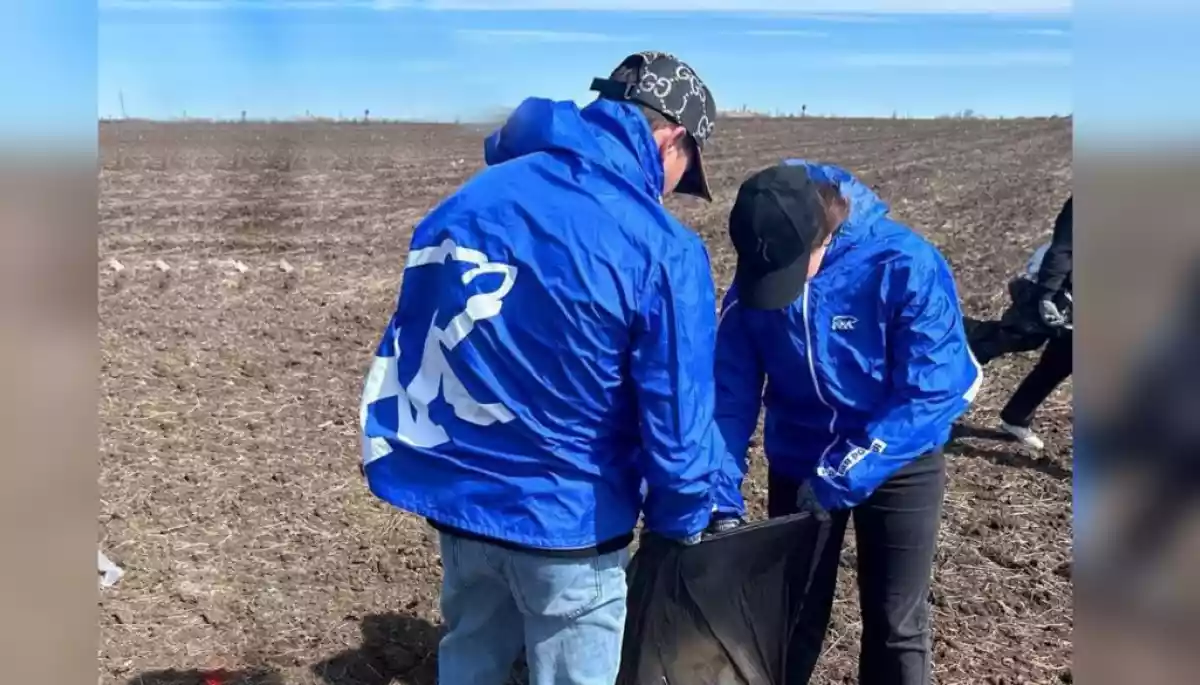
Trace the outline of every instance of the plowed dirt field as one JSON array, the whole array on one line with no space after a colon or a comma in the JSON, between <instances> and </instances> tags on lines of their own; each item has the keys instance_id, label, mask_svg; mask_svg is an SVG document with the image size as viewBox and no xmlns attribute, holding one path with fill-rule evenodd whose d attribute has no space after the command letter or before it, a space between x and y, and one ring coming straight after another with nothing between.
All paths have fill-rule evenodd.
<instances>
[{"instance_id":1,"label":"plowed dirt field","mask_svg":"<svg viewBox=\"0 0 1200 685\"><path fill-rule=\"evenodd\" d=\"M440 569L435 538L422 522L372 498L358 473L357 414L360 388L373 347L390 313L413 224L480 165L483 128L412 124L159 124L126 122L101 125L99 276L102 369L100 381L101 545L129 574L102 596L101 682L153 685L201 683L223 668L228 682L341 685L434 684ZM790 155L839 163L871 183L901 218L939 245L954 269L967 314L997 317L1005 304L1004 284L1048 233L1072 180L1071 120L963 121L724 119L707 158L717 202L670 200L669 205L707 240L719 289L729 285L733 260L724 225L737 185L750 172ZM1031 453L993 434L996 412L1036 357L1024 355L991 363L983 391L949 450L950 479L933 593L936 683L1070 683L1072 612L1071 578L1072 414L1069 382L1043 406L1035 426L1048 443L1042 455ZM851 543L847 545L835 613L816 683L853 683L859 628ZM759 448L747 490L755 515L762 515L766 482Z\"/></svg>"}]
</instances>

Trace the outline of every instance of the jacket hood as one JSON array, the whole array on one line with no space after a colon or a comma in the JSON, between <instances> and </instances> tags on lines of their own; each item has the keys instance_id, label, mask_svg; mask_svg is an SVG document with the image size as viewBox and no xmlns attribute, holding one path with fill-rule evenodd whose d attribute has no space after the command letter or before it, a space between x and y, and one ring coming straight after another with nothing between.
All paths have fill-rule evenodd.
<instances>
[{"instance_id":1,"label":"jacket hood","mask_svg":"<svg viewBox=\"0 0 1200 685\"><path fill-rule=\"evenodd\" d=\"M538 152L566 152L613 171L657 199L661 196L665 179L662 161L648 124L637 108L629 104L600 98L581 109L572 101L557 101L541 98L527 98L512 113L503 126L486 139L484 147L485 162L490 166Z\"/></svg>"},{"instance_id":2,"label":"jacket hood","mask_svg":"<svg viewBox=\"0 0 1200 685\"><path fill-rule=\"evenodd\" d=\"M835 165L816 163L801 159L789 159L782 162L787 165L806 167L810 178L836 185L841 193L850 203L850 215L839 232L852 240L846 241L852 244L865 235L876 222L887 215L890 210L890 206L865 184L848 171Z\"/></svg>"}]
</instances>

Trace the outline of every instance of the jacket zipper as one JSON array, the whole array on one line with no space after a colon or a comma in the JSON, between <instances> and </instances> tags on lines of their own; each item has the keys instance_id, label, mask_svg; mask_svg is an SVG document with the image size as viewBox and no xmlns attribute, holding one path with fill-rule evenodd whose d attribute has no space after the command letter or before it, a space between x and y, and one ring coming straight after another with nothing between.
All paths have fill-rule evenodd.
<instances>
[{"instance_id":1,"label":"jacket zipper","mask_svg":"<svg viewBox=\"0 0 1200 685\"><path fill-rule=\"evenodd\" d=\"M821 390L815 368L809 308L810 289L807 281L804 285L802 314L804 322L806 338L806 357L815 392L819 401L832 412L829 429L832 436L832 440L822 453L817 466L820 468L828 454L838 442L839 437L836 432L835 428L838 416L837 410L825 398Z\"/></svg>"}]
</instances>

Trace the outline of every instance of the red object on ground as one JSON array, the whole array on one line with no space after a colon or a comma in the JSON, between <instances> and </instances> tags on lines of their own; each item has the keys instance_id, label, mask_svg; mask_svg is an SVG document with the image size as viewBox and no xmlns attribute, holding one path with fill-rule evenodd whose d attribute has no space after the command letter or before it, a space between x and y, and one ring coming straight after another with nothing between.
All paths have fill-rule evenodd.
<instances>
[{"instance_id":1,"label":"red object on ground","mask_svg":"<svg viewBox=\"0 0 1200 685\"><path fill-rule=\"evenodd\" d=\"M217 672L206 672L202 673L204 685L223 685L225 681L224 672L219 671Z\"/></svg>"}]
</instances>

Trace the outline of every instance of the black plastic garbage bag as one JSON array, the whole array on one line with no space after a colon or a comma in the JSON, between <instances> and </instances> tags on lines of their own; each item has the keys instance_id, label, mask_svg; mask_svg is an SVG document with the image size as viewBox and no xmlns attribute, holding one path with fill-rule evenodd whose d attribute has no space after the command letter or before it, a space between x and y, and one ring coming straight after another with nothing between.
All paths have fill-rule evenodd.
<instances>
[{"instance_id":1,"label":"black plastic garbage bag","mask_svg":"<svg viewBox=\"0 0 1200 685\"><path fill-rule=\"evenodd\" d=\"M829 532L829 523L807 513L747 525L709 538L690 548L651 538L644 540L630 563L628 609L618 685L784 685L787 661L803 655L788 655L789 638L810 605L820 604L808 596L816 565Z\"/></svg>"},{"instance_id":2,"label":"black plastic garbage bag","mask_svg":"<svg viewBox=\"0 0 1200 685\"><path fill-rule=\"evenodd\" d=\"M1051 336L1063 334L1061 329L1050 329L1041 321L1038 309L1040 298L1038 286L1028 278L1015 278L1009 284L1010 303L999 320L969 320L968 339L973 353L982 365L1000 356L1036 350L1048 341Z\"/></svg>"}]
</instances>

